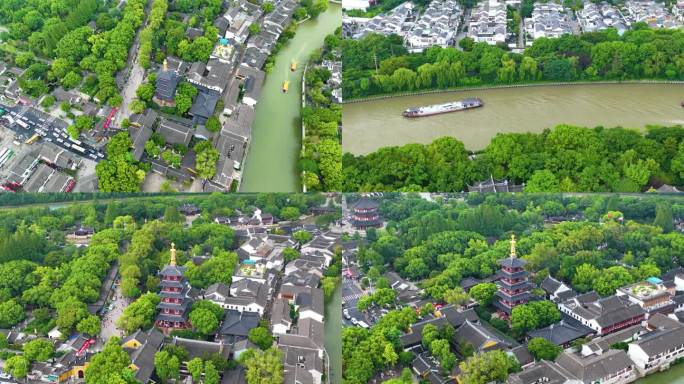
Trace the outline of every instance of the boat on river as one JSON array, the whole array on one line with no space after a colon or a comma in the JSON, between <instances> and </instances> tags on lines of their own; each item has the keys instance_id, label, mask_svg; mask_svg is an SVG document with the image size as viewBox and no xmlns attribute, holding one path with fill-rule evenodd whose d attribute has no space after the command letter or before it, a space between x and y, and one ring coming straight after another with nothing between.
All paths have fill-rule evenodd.
<instances>
[{"instance_id":1,"label":"boat on river","mask_svg":"<svg viewBox=\"0 0 684 384\"><path fill-rule=\"evenodd\" d=\"M446 103L419 107L410 107L403 112L403 116L409 118L423 117L446 113L454 112L477 108L484 106L483 101L479 98L468 98L460 100Z\"/></svg>"},{"instance_id":2,"label":"boat on river","mask_svg":"<svg viewBox=\"0 0 684 384\"><path fill-rule=\"evenodd\" d=\"M289 88L289 81L285 81L283 84L282 88L282 92L285 93L287 93Z\"/></svg>"},{"instance_id":3,"label":"boat on river","mask_svg":"<svg viewBox=\"0 0 684 384\"><path fill-rule=\"evenodd\" d=\"M294 61L291 62L291 66L290 68L292 72L296 71L297 67L297 63Z\"/></svg>"}]
</instances>

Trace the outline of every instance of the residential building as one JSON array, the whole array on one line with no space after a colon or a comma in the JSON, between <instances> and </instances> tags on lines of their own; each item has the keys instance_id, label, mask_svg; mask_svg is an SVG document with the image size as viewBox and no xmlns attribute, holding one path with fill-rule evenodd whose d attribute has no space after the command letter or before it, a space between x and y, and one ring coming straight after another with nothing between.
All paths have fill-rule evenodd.
<instances>
[{"instance_id":1,"label":"residential building","mask_svg":"<svg viewBox=\"0 0 684 384\"><path fill-rule=\"evenodd\" d=\"M604 335L642 322L645 318L645 311L637 304L633 303L627 299L613 295L605 298L601 298L594 292L590 292L570 299L558 305L559 310L584 325L596 331L600 335Z\"/></svg>"},{"instance_id":2,"label":"residential building","mask_svg":"<svg viewBox=\"0 0 684 384\"><path fill-rule=\"evenodd\" d=\"M610 28L615 28L621 36L628 28L628 25L623 16L617 8L606 2L602 2L598 4L589 1L584 3L582 10L576 12L578 22L582 32L590 32L601 31Z\"/></svg>"},{"instance_id":3,"label":"residential building","mask_svg":"<svg viewBox=\"0 0 684 384\"><path fill-rule=\"evenodd\" d=\"M371 33L376 33L386 35L396 34L403 37L415 19L416 14L413 3L409 2L405 2L386 13L375 16L369 20L356 19L357 24L356 31L353 36L355 39L359 39Z\"/></svg>"},{"instance_id":4,"label":"residential building","mask_svg":"<svg viewBox=\"0 0 684 384\"><path fill-rule=\"evenodd\" d=\"M483 325L478 323L467 320L456 330L456 340L459 346L462 345L471 345L475 353L480 353L500 349L508 348L510 344L498 336L492 331Z\"/></svg>"},{"instance_id":5,"label":"residential building","mask_svg":"<svg viewBox=\"0 0 684 384\"><path fill-rule=\"evenodd\" d=\"M531 366L517 373L510 375L508 379L508 384L536 384L540 383L551 384L580 384L583 382L578 379L569 371L551 361L541 360L536 362Z\"/></svg>"},{"instance_id":6,"label":"residential building","mask_svg":"<svg viewBox=\"0 0 684 384\"><path fill-rule=\"evenodd\" d=\"M634 362L637 368L642 375L649 374L661 370L669 368L670 364L676 360L684 357L684 325L678 321L669 318L661 314L656 314L655 318L660 317L663 325L652 331L641 336L636 340L629 343L627 352L629 356Z\"/></svg>"},{"instance_id":7,"label":"residential building","mask_svg":"<svg viewBox=\"0 0 684 384\"><path fill-rule=\"evenodd\" d=\"M231 345L237 342L247 339L250 330L259 327L260 315L254 312L242 311L231 309L227 309L219 331L219 335L225 343Z\"/></svg>"},{"instance_id":8,"label":"residential building","mask_svg":"<svg viewBox=\"0 0 684 384\"><path fill-rule=\"evenodd\" d=\"M574 352L564 351L556 358L555 363L566 371L571 373L581 382L585 384L624 384L636 380L638 374L632 362L624 350L611 349L602 354L584 357Z\"/></svg>"},{"instance_id":9,"label":"residential building","mask_svg":"<svg viewBox=\"0 0 684 384\"><path fill-rule=\"evenodd\" d=\"M633 24L639 22L644 22L651 28L680 28L681 24L677 21L675 17L666 10L664 4L653 0L629 0L625 2L624 7L626 11L625 16L630 24Z\"/></svg>"},{"instance_id":10,"label":"residential building","mask_svg":"<svg viewBox=\"0 0 684 384\"><path fill-rule=\"evenodd\" d=\"M164 335L154 327L146 331L139 330L128 336L122 340L121 347L129 354L131 361L129 368L133 370L136 380L141 383L148 383L150 380L154 371L154 356L161 348L164 339Z\"/></svg>"},{"instance_id":11,"label":"residential building","mask_svg":"<svg viewBox=\"0 0 684 384\"><path fill-rule=\"evenodd\" d=\"M542 338L556 345L566 348L570 346L573 341L583 338L594 333L594 330L586 326L579 324L575 321L566 321L562 320L559 322L551 325L547 327L535 330L528 333L529 338Z\"/></svg>"},{"instance_id":12,"label":"residential building","mask_svg":"<svg viewBox=\"0 0 684 384\"><path fill-rule=\"evenodd\" d=\"M548 38L557 38L566 34L572 34L572 30L567 15L567 11L562 5L552 2L545 3L535 3L531 18L525 19L525 30L527 35L533 40L541 37ZM529 45L532 43L528 41Z\"/></svg>"},{"instance_id":13,"label":"residential building","mask_svg":"<svg viewBox=\"0 0 684 384\"><path fill-rule=\"evenodd\" d=\"M638 305L645 310L647 319L653 313L669 313L674 312L675 304L673 300L675 291L675 287L667 288L660 279L652 277L644 281L640 282L616 289L616 295L620 297L626 297L629 301Z\"/></svg>"},{"instance_id":14,"label":"residential building","mask_svg":"<svg viewBox=\"0 0 684 384\"><path fill-rule=\"evenodd\" d=\"M541 283L540 287L546 294L548 299L555 302L559 299L571 293L575 295L571 288L561 281L557 280L550 276L547 276Z\"/></svg>"},{"instance_id":15,"label":"residential building","mask_svg":"<svg viewBox=\"0 0 684 384\"><path fill-rule=\"evenodd\" d=\"M475 42L485 42L491 45L505 42L507 37L507 18L506 6L504 2L497 0L485 0L481 2L472 10L469 22L468 37L472 38Z\"/></svg>"},{"instance_id":16,"label":"residential building","mask_svg":"<svg viewBox=\"0 0 684 384\"><path fill-rule=\"evenodd\" d=\"M270 324L272 333L276 335L281 334L285 334L289 332L293 324L293 321L291 317L291 309L290 305L286 299L280 298L276 298L274 302L270 320Z\"/></svg>"},{"instance_id":17,"label":"residential building","mask_svg":"<svg viewBox=\"0 0 684 384\"><path fill-rule=\"evenodd\" d=\"M407 33L405 38L407 47L412 51L416 52L421 51L432 46L440 46L445 48L450 45L453 45L455 36L458 29L463 12L462 8L456 0L435 0L430 2L425 10Z\"/></svg>"}]
</instances>

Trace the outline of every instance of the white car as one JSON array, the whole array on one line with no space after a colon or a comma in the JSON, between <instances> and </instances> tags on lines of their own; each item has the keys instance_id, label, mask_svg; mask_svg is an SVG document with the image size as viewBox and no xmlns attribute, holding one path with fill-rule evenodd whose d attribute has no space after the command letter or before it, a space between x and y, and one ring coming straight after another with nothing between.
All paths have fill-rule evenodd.
<instances>
[{"instance_id":1,"label":"white car","mask_svg":"<svg viewBox=\"0 0 684 384\"><path fill-rule=\"evenodd\" d=\"M349 311L348 309L344 309L343 311L343 315L345 319L350 320L351 318L350 313L349 315Z\"/></svg>"},{"instance_id":2,"label":"white car","mask_svg":"<svg viewBox=\"0 0 684 384\"><path fill-rule=\"evenodd\" d=\"M351 318L351 320L352 324L357 325L358 325L359 322L354 318Z\"/></svg>"}]
</instances>

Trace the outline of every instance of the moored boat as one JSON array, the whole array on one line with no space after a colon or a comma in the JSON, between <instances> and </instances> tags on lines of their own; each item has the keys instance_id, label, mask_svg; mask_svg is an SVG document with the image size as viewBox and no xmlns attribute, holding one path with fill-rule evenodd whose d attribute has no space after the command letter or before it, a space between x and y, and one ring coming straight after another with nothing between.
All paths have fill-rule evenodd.
<instances>
[{"instance_id":1,"label":"moored boat","mask_svg":"<svg viewBox=\"0 0 684 384\"><path fill-rule=\"evenodd\" d=\"M403 112L403 116L410 118L430 116L440 114L460 111L470 109L478 108L484 106L483 101L479 98L467 98L462 100L441 104L431 105L419 107L410 107Z\"/></svg>"}]
</instances>

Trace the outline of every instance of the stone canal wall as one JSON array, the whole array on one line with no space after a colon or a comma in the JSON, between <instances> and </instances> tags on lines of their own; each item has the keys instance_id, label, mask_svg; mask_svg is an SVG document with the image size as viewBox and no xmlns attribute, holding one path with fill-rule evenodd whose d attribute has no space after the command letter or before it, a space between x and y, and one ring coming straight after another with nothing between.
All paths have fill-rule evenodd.
<instances>
[{"instance_id":1,"label":"stone canal wall","mask_svg":"<svg viewBox=\"0 0 684 384\"><path fill-rule=\"evenodd\" d=\"M542 82L515 84L487 85L441 89L428 90L379 95L342 101L342 104L348 104L368 102L378 100L410 96L441 93L452 93L477 90L506 89L511 88L542 87L548 86L551 87L568 86L583 85L600 85L623 84L661 84L684 85L684 81L668 80L627 80L625 81L588 81L566 82Z\"/></svg>"}]
</instances>

